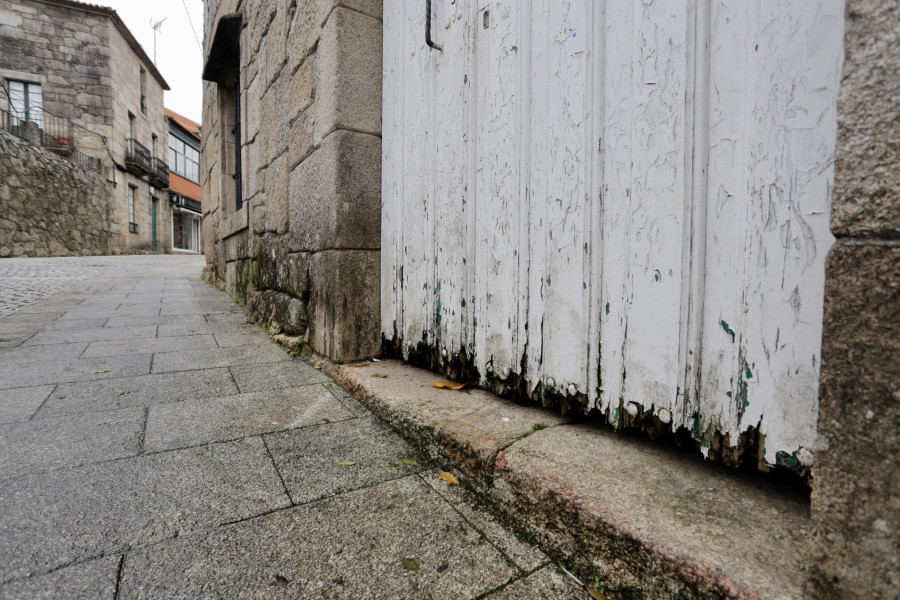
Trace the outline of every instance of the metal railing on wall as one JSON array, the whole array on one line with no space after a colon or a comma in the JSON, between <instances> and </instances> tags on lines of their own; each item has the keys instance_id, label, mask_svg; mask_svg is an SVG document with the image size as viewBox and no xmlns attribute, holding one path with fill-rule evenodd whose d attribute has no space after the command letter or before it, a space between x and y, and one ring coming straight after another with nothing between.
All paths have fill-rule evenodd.
<instances>
[{"instance_id":1,"label":"metal railing on wall","mask_svg":"<svg viewBox=\"0 0 900 600\"><path fill-rule=\"evenodd\" d=\"M12 111L0 109L0 128L5 130L35 145L40 146L66 159L84 169L100 173L102 169L102 162L99 158L87 155L75 149L73 132L74 126L72 122L65 118L56 116L42 110L30 109L27 115Z\"/></svg>"},{"instance_id":2,"label":"metal railing on wall","mask_svg":"<svg viewBox=\"0 0 900 600\"><path fill-rule=\"evenodd\" d=\"M6 97L9 110L0 108L0 127L15 135L65 158L84 169L102 174L103 159L85 154L77 150L73 133L76 129L89 135L99 138L111 162L116 164L105 137L71 121L70 119L56 115L41 108L31 108L25 113L12 108L9 91L3 81L0 79L0 89Z\"/></svg>"}]
</instances>

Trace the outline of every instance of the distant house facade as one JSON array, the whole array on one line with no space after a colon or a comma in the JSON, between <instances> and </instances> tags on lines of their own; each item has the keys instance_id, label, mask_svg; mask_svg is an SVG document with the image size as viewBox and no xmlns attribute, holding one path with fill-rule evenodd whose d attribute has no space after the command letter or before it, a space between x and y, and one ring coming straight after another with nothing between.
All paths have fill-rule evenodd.
<instances>
[{"instance_id":1,"label":"distant house facade","mask_svg":"<svg viewBox=\"0 0 900 600\"><path fill-rule=\"evenodd\" d=\"M165 109L165 114L169 124L169 135L168 139L170 176L168 194L172 212L172 226L171 251L176 252L189 252L198 253L202 251L201 240L201 226L202 210L201 206L202 192L200 184L200 156L201 130L199 124L169 109Z\"/></svg>"},{"instance_id":2,"label":"distant house facade","mask_svg":"<svg viewBox=\"0 0 900 600\"><path fill-rule=\"evenodd\" d=\"M172 225L174 211L167 200L169 181L168 165L164 159L169 131L163 112L163 91L170 87L114 10L71 0L0 0L0 111L6 114L3 127L15 133L26 124L47 131L41 137L52 139L57 154L79 151L99 161L101 174L115 185L110 207L111 231L109 251L115 253L171 251Z\"/></svg>"}]
</instances>

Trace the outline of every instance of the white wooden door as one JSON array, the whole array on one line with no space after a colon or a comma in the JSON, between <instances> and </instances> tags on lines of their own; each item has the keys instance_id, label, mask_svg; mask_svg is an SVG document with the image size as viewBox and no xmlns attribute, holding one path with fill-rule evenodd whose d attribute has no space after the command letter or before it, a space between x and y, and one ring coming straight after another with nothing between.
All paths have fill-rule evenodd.
<instances>
[{"instance_id":1,"label":"white wooden door","mask_svg":"<svg viewBox=\"0 0 900 600\"><path fill-rule=\"evenodd\" d=\"M442 51L425 46L425 1L387 0L384 9L384 78L382 262L382 330L405 348L427 348L448 361L463 354L477 369L484 385L498 389L525 380L529 394L566 398L586 411L600 410L616 427L624 422L689 430L703 448L737 456L747 442L741 433L761 431L763 462L810 462L815 441L825 257L833 240L828 227L836 129L836 103L842 59L843 1L835 0L433 0L432 35Z\"/></svg>"}]
</instances>

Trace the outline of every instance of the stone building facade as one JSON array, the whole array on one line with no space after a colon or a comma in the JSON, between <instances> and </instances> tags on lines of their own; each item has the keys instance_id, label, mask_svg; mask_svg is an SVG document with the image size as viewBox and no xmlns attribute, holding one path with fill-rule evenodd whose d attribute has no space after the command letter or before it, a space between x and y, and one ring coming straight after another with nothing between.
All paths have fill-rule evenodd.
<instances>
[{"instance_id":1,"label":"stone building facade","mask_svg":"<svg viewBox=\"0 0 900 600\"><path fill-rule=\"evenodd\" d=\"M27 87L31 105L38 101L45 112L71 121L66 138L72 148L103 161L103 174L114 186L110 209L110 252L161 251L171 247L171 227L171 210L165 190L168 178L166 163L168 124L163 114L163 91L169 89L165 80L114 10L71 0L0 0L0 78L6 91L0 90L0 109L8 111L21 101L14 90L12 99L8 90Z\"/></svg>"},{"instance_id":2,"label":"stone building facade","mask_svg":"<svg viewBox=\"0 0 900 600\"><path fill-rule=\"evenodd\" d=\"M307 342L314 351L342 362L374 355L379 351L381 108L381 2L377 0L316 0L305 2L254 0L208 0L205 5L204 132L202 152L205 249L208 263L207 276L248 307L248 312Z\"/></svg>"}]
</instances>

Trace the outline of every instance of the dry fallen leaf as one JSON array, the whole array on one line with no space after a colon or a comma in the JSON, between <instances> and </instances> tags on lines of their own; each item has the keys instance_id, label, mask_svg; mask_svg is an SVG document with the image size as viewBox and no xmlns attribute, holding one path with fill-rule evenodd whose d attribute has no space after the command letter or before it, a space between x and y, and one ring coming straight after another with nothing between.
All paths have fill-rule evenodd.
<instances>
[{"instance_id":1,"label":"dry fallen leaf","mask_svg":"<svg viewBox=\"0 0 900 600\"><path fill-rule=\"evenodd\" d=\"M105 370L92 371L91 374L99 374L111 372L109 371L111 370L107 369Z\"/></svg>"},{"instance_id":2,"label":"dry fallen leaf","mask_svg":"<svg viewBox=\"0 0 900 600\"><path fill-rule=\"evenodd\" d=\"M120 389L116 389L114 390L117 394L121 395L125 394L125 390Z\"/></svg>"},{"instance_id":3,"label":"dry fallen leaf","mask_svg":"<svg viewBox=\"0 0 900 600\"><path fill-rule=\"evenodd\" d=\"M336 463L339 466L352 466L358 464L354 461L340 461Z\"/></svg>"},{"instance_id":4,"label":"dry fallen leaf","mask_svg":"<svg viewBox=\"0 0 900 600\"><path fill-rule=\"evenodd\" d=\"M608 600L608 597L602 592L593 588L587 587L587 590L590 595L598 600Z\"/></svg>"},{"instance_id":5,"label":"dry fallen leaf","mask_svg":"<svg viewBox=\"0 0 900 600\"><path fill-rule=\"evenodd\" d=\"M415 466L419 464L414 460L404 459L403 459L401 461L403 464Z\"/></svg>"},{"instance_id":6,"label":"dry fallen leaf","mask_svg":"<svg viewBox=\"0 0 900 600\"><path fill-rule=\"evenodd\" d=\"M464 388L466 384L465 383L451 382L434 382L432 385L437 388L452 390L459 390Z\"/></svg>"},{"instance_id":7,"label":"dry fallen leaf","mask_svg":"<svg viewBox=\"0 0 900 600\"><path fill-rule=\"evenodd\" d=\"M419 561L414 558L403 558L402 561L403 568L409 571L415 572L419 571L420 566Z\"/></svg>"},{"instance_id":8,"label":"dry fallen leaf","mask_svg":"<svg viewBox=\"0 0 900 600\"><path fill-rule=\"evenodd\" d=\"M201 448L197 450L196 454L199 455L203 455L207 453L208 451L208 447L201 447Z\"/></svg>"},{"instance_id":9,"label":"dry fallen leaf","mask_svg":"<svg viewBox=\"0 0 900 600\"><path fill-rule=\"evenodd\" d=\"M398 463L394 463L390 462L385 464L387 465L385 466L390 467L398 467L399 465Z\"/></svg>"},{"instance_id":10,"label":"dry fallen leaf","mask_svg":"<svg viewBox=\"0 0 900 600\"><path fill-rule=\"evenodd\" d=\"M460 485L458 480L452 473L446 472L441 472L441 478L449 484L452 485Z\"/></svg>"},{"instance_id":11,"label":"dry fallen leaf","mask_svg":"<svg viewBox=\"0 0 900 600\"><path fill-rule=\"evenodd\" d=\"M388 376L384 374L375 373L375 374L370 375L375 378L387 378Z\"/></svg>"}]
</instances>

